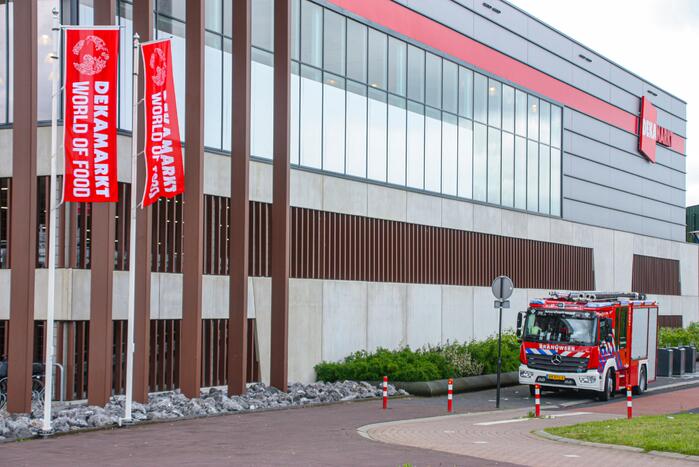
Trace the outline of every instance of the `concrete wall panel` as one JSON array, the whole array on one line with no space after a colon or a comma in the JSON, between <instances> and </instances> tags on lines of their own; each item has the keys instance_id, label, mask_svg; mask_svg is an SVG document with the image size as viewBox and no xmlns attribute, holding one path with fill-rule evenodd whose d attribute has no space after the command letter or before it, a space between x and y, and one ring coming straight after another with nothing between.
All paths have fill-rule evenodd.
<instances>
[{"instance_id":1,"label":"concrete wall panel","mask_svg":"<svg viewBox=\"0 0 699 467\"><path fill-rule=\"evenodd\" d=\"M322 359L328 361L336 361L342 359L355 351L367 348L367 282L331 281L323 281L323 330Z\"/></svg>"},{"instance_id":2,"label":"concrete wall panel","mask_svg":"<svg viewBox=\"0 0 699 467\"><path fill-rule=\"evenodd\" d=\"M368 211L367 198L368 200L368 184L355 181L327 176L323 181L322 204L324 210L334 212L357 215L366 216Z\"/></svg>"},{"instance_id":3,"label":"concrete wall panel","mask_svg":"<svg viewBox=\"0 0 699 467\"><path fill-rule=\"evenodd\" d=\"M473 318L472 314L473 304L473 287L449 286L444 285L442 291L441 342L467 342L473 339Z\"/></svg>"},{"instance_id":4,"label":"concrete wall panel","mask_svg":"<svg viewBox=\"0 0 699 467\"><path fill-rule=\"evenodd\" d=\"M289 381L309 383L315 380L314 365L322 360L322 332L323 310L323 281L314 280L291 279L289 285L289 362L288 373Z\"/></svg>"},{"instance_id":5,"label":"concrete wall panel","mask_svg":"<svg viewBox=\"0 0 699 467\"><path fill-rule=\"evenodd\" d=\"M370 185L367 185L367 205L368 217L399 221L406 221L406 214L407 192L403 190L375 185Z\"/></svg>"},{"instance_id":6,"label":"concrete wall panel","mask_svg":"<svg viewBox=\"0 0 699 467\"><path fill-rule=\"evenodd\" d=\"M407 284L383 283L370 282L368 286L367 350L372 351L379 347L394 349L406 346L406 329L407 323L406 316Z\"/></svg>"},{"instance_id":7,"label":"concrete wall panel","mask_svg":"<svg viewBox=\"0 0 699 467\"><path fill-rule=\"evenodd\" d=\"M417 284L407 284L407 344L413 349L420 348L429 343L435 344L440 341L442 332L441 313L441 305L442 295L441 286L437 285Z\"/></svg>"},{"instance_id":8,"label":"concrete wall panel","mask_svg":"<svg viewBox=\"0 0 699 467\"><path fill-rule=\"evenodd\" d=\"M407 192L407 221L413 223L436 226L441 226L442 218L442 201L440 197L411 192Z\"/></svg>"}]
</instances>

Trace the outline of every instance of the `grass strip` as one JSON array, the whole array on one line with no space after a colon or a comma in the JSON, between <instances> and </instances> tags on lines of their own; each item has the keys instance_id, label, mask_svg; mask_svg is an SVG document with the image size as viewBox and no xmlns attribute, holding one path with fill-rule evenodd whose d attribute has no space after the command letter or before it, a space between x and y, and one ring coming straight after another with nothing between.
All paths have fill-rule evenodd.
<instances>
[{"instance_id":1,"label":"grass strip","mask_svg":"<svg viewBox=\"0 0 699 467\"><path fill-rule=\"evenodd\" d=\"M588 422L570 426L547 428L546 432L558 436L591 442L623 445L637 447L647 451L658 451L671 452L689 455L699 455L699 414L679 414L677 415L647 416L637 417L631 420L621 419L604 421Z\"/></svg>"}]
</instances>

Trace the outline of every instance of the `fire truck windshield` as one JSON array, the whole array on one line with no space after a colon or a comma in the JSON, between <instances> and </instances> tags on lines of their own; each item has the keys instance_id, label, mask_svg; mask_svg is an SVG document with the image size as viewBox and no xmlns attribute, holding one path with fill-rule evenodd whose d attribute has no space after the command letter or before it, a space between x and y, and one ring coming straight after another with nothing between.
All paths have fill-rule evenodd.
<instances>
[{"instance_id":1,"label":"fire truck windshield","mask_svg":"<svg viewBox=\"0 0 699 467\"><path fill-rule=\"evenodd\" d=\"M550 313L541 313L533 312L528 314L525 325L524 340L528 341L572 344L575 345L595 345L595 339L596 319L572 316Z\"/></svg>"}]
</instances>

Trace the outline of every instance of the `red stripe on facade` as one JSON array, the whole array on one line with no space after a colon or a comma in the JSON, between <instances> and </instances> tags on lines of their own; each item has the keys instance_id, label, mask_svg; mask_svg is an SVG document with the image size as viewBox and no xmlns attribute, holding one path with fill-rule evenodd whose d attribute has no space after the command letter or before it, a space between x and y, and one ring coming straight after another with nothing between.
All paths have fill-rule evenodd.
<instances>
[{"instance_id":1,"label":"red stripe on facade","mask_svg":"<svg viewBox=\"0 0 699 467\"><path fill-rule=\"evenodd\" d=\"M508 56L482 44L401 5L390 0L328 0L329 2L376 23L488 72L510 81L619 128L634 134L639 134L638 116L625 111ZM685 139L675 134L672 140L672 150L685 154Z\"/></svg>"}]
</instances>

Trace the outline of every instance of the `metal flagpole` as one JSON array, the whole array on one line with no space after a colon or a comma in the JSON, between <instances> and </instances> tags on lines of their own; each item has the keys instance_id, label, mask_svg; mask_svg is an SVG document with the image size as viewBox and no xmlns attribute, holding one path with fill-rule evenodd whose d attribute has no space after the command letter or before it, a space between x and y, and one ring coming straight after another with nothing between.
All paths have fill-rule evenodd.
<instances>
[{"instance_id":1,"label":"metal flagpole","mask_svg":"<svg viewBox=\"0 0 699 467\"><path fill-rule=\"evenodd\" d=\"M61 29L58 9L54 8L52 11L54 24L52 28L55 51L51 58L53 59L51 75L52 87L51 112L51 137L50 174L50 204L48 214L49 229L47 242L48 274L47 308L46 339L45 345L46 353L45 359L44 404L44 409L42 429L45 433L51 431L51 409L53 386L54 337L55 291L56 240L57 224L56 213L58 209L56 196L57 188L57 130L59 87L59 69L60 33Z\"/></svg>"},{"instance_id":2,"label":"metal flagpole","mask_svg":"<svg viewBox=\"0 0 699 467\"><path fill-rule=\"evenodd\" d=\"M135 293L136 263L135 259L136 245L136 216L138 203L137 198L138 187L137 182L138 138L137 134L138 126L138 88L139 66L139 36L136 32L133 36L133 57L132 61L133 71L132 94L133 98L132 111L132 165L131 184L130 217L129 262L129 291L128 314L128 327L127 334L128 338L127 353L126 386L126 393L124 417L119 422L132 422L133 375L134 333Z\"/></svg>"}]
</instances>

